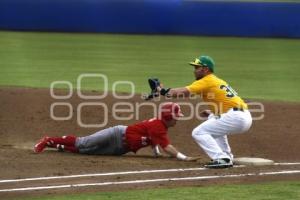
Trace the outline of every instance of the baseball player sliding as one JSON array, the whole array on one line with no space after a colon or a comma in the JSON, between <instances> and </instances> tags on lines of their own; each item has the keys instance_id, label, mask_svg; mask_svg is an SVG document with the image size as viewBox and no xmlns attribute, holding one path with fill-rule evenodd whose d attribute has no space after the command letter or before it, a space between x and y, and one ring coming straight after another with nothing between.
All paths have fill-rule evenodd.
<instances>
[{"instance_id":1,"label":"baseball player sliding","mask_svg":"<svg viewBox=\"0 0 300 200\"><path fill-rule=\"evenodd\" d=\"M88 136L82 137L71 136L71 135L60 137L50 137L46 136L39 141L34 147L34 151L37 153L41 153L46 147L55 148L61 151L67 151L75 153L98 155L122 155L131 152L136 152L141 148L151 145L155 156L161 155L158 146L158 145L168 154L180 160L187 161L194 161L198 159L197 157L189 157L180 152L172 145L170 143L167 132L168 128L176 125L177 118L183 116L179 105L175 103L169 102L161 105L159 113L159 117L143 121L132 125L126 126L120 125L108 128L100 131Z\"/></svg>"},{"instance_id":2,"label":"baseball player sliding","mask_svg":"<svg viewBox=\"0 0 300 200\"><path fill-rule=\"evenodd\" d=\"M159 94L165 96L172 97L183 96L188 96L191 94L198 94L202 96L203 101L208 103L210 110L204 110L201 114L202 117L207 117L207 120L192 130L192 136L196 142L206 153L212 160L212 161L205 166L209 168L225 168L233 166L233 155L226 135L246 132L250 127L252 123L252 118L247 106L247 105L229 85L223 80L214 75L214 70L215 64L212 58L208 56L201 56L193 62L188 63L194 67L194 73L196 80L189 86L178 88L163 88L158 79L149 79L149 83L152 90L151 94L149 95L147 99L151 99Z\"/></svg>"}]
</instances>

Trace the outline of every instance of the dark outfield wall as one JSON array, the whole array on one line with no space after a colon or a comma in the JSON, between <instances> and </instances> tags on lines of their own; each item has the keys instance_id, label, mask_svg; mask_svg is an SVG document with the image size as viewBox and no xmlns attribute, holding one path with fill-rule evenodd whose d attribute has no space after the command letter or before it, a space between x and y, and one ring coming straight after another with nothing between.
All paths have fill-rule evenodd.
<instances>
[{"instance_id":1,"label":"dark outfield wall","mask_svg":"<svg viewBox=\"0 0 300 200\"><path fill-rule=\"evenodd\" d=\"M300 3L292 3L224 2L218 2L183 0L0 0L0 29L9 30L24 30L78 32L101 32L163 34L186 34L209 35L238 36L263 37L300 37Z\"/></svg>"}]
</instances>

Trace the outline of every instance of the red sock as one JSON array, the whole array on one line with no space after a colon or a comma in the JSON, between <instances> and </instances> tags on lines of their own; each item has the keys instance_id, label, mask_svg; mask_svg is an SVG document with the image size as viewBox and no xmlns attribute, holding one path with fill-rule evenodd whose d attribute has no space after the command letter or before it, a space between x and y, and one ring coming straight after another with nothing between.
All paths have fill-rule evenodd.
<instances>
[{"instance_id":1,"label":"red sock","mask_svg":"<svg viewBox=\"0 0 300 200\"><path fill-rule=\"evenodd\" d=\"M55 147L58 145L56 144L63 145L73 147L75 147L76 138L77 138L76 136L68 135L69 136L55 137L51 137L50 140L51 145L49 145Z\"/></svg>"}]
</instances>

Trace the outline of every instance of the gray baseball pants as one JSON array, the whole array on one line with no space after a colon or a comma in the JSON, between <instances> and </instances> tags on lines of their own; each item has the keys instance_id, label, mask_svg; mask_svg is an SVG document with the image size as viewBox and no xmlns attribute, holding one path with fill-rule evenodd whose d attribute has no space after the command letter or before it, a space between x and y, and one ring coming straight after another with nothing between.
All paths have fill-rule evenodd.
<instances>
[{"instance_id":1,"label":"gray baseball pants","mask_svg":"<svg viewBox=\"0 0 300 200\"><path fill-rule=\"evenodd\" d=\"M129 151L125 145L124 144L124 139L127 126L119 125L117 126L111 127L97 132L91 135L83 137L79 137L76 139L75 146L80 151L78 152L84 154L97 155L121 155L125 154Z\"/></svg>"}]
</instances>

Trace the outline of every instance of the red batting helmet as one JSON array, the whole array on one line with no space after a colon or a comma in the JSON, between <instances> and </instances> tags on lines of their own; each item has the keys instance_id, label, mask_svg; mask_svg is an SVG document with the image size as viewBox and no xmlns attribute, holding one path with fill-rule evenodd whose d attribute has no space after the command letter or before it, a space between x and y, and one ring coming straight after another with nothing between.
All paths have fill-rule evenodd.
<instances>
[{"instance_id":1,"label":"red batting helmet","mask_svg":"<svg viewBox=\"0 0 300 200\"><path fill-rule=\"evenodd\" d=\"M167 103L162 104L160 108L160 118L168 121L172 119L184 116L180 108L179 104L171 102L167 102Z\"/></svg>"}]
</instances>

